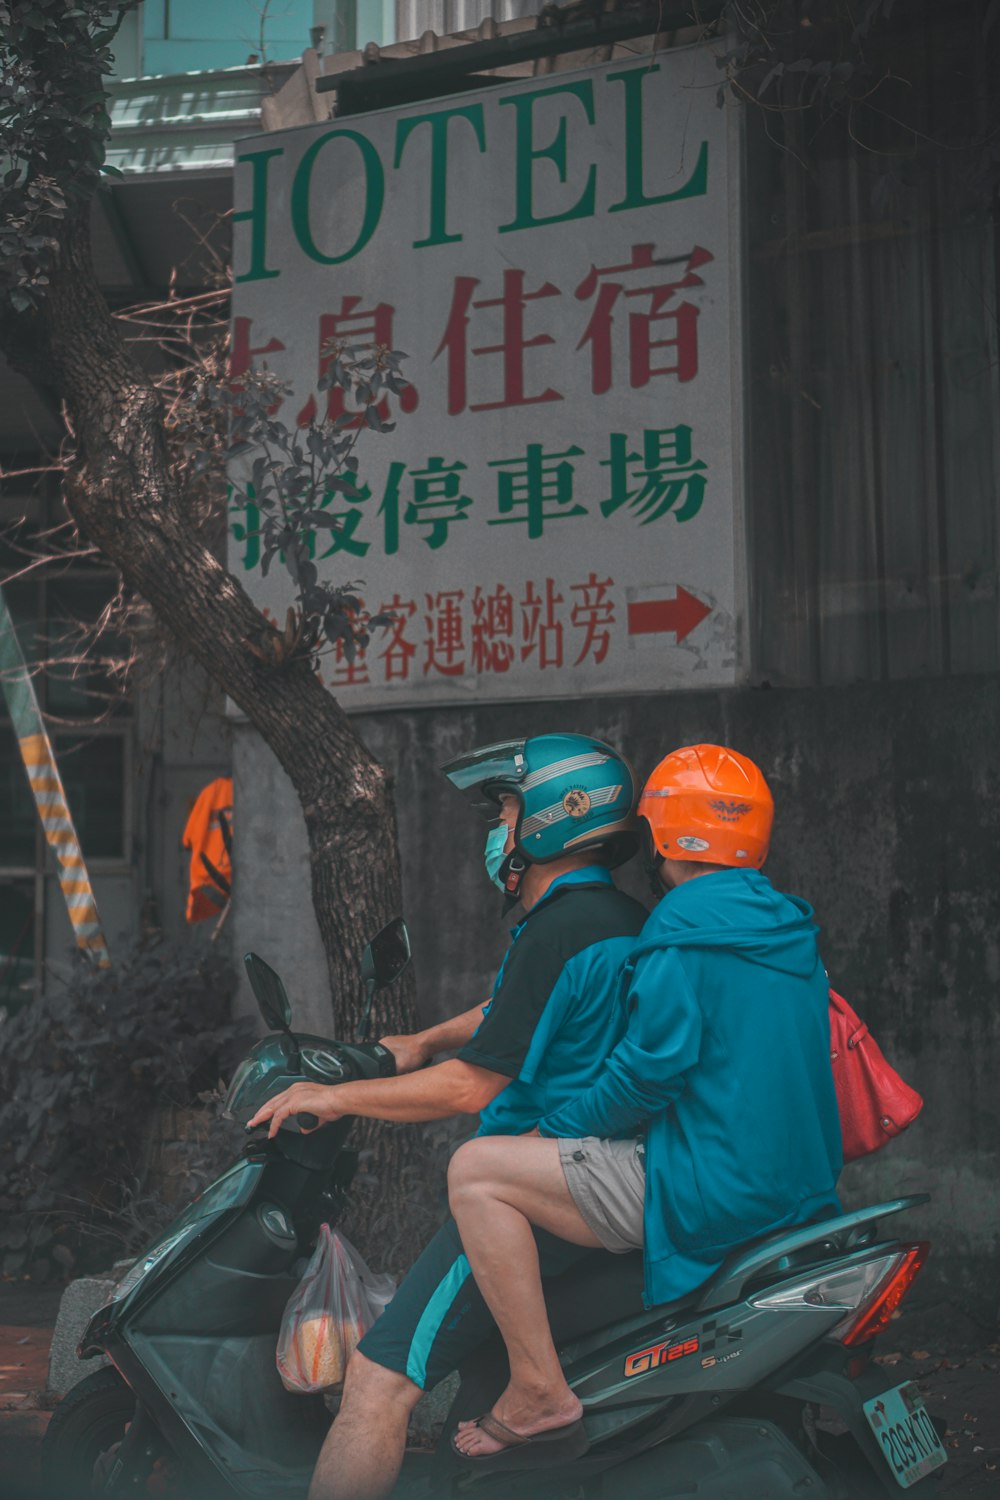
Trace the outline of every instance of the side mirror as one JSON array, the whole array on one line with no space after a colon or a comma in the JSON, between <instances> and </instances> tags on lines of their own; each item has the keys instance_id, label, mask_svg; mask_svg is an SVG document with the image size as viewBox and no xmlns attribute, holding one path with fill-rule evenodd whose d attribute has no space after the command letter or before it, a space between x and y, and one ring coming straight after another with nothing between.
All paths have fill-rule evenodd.
<instances>
[{"instance_id":1,"label":"side mirror","mask_svg":"<svg viewBox=\"0 0 1000 1500\"><path fill-rule=\"evenodd\" d=\"M399 916L373 937L365 949L362 958L361 975L363 982L372 989L382 988L393 982L403 972L410 961L411 951L409 936L405 920Z\"/></svg>"},{"instance_id":2,"label":"side mirror","mask_svg":"<svg viewBox=\"0 0 1000 1500\"><path fill-rule=\"evenodd\" d=\"M266 1023L272 1031L289 1032L292 1015L291 1006L281 978L270 966L254 953L247 953L243 959L248 977L262 1015Z\"/></svg>"}]
</instances>

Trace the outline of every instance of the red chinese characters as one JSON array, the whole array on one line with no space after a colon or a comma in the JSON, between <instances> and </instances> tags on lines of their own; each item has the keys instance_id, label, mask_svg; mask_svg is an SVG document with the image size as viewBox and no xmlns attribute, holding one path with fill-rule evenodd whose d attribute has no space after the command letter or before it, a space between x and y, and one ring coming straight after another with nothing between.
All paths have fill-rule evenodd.
<instances>
[{"instance_id":1,"label":"red chinese characters","mask_svg":"<svg viewBox=\"0 0 1000 1500\"><path fill-rule=\"evenodd\" d=\"M534 658L535 665L542 670L548 667L560 668L563 664L563 648L564 626L559 607L564 603L563 596L557 592L554 580L546 577L541 591L537 593L535 583L528 582L521 606L522 612L523 642L520 653L522 662Z\"/></svg>"},{"instance_id":2,"label":"red chinese characters","mask_svg":"<svg viewBox=\"0 0 1000 1500\"><path fill-rule=\"evenodd\" d=\"M461 607L465 591L455 590L426 595L424 675L435 672L448 677L462 676L465 670L464 618Z\"/></svg>"},{"instance_id":3,"label":"red chinese characters","mask_svg":"<svg viewBox=\"0 0 1000 1500\"><path fill-rule=\"evenodd\" d=\"M696 271L714 259L708 251L696 246L684 259L683 275L671 277L670 268L677 260L655 256L653 243L634 244L629 263L597 269L594 265L575 290L576 298L585 301L595 299L590 319L576 349L591 348L591 388L594 394L605 394L614 384L614 335L615 311L623 297L628 305L627 328L629 386L634 389L644 388L655 375L675 375L681 384L692 380L698 372L697 322L700 310L687 299L672 305L678 292L704 285ZM635 305L635 299L645 299L645 305ZM653 363L657 357L666 363Z\"/></svg>"},{"instance_id":4,"label":"red chinese characters","mask_svg":"<svg viewBox=\"0 0 1000 1500\"><path fill-rule=\"evenodd\" d=\"M615 623L615 608L612 594L613 582L611 578L599 579L596 573L591 572L586 583L571 585L571 591L577 597L571 612L571 624L584 632L584 638L574 665L580 665L589 655L597 665L605 660L610 645L612 629Z\"/></svg>"},{"instance_id":5,"label":"red chinese characters","mask_svg":"<svg viewBox=\"0 0 1000 1500\"><path fill-rule=\"evenodd\" d=\"M477 673L507 673L514 661L516 653L514 642L514 597L501 583L489 592L477 585L472 597L473 618L471 630L473 670Z\"/></svg>"},{"instance_id":6,"label":"red chinese characters","mask_svg":"<svg viewBox=\"0 0 1000 1500\"><path fill-rule=\"evenodd\" d=\"M689 295L705 285L702 273L715 257L699 244L683 254L658 253L652 241L631 245L628 261L590 268L574 287L572 299L564 302L562 289L547 277L532 285L524 268L504 268L495 295L476 295L483 285L477 275L454 276L447 310L433 355L425 351L422 382L432 369L443 374L445 407L449 416L532 406L565 400L564 391L545 383L538 368L537 350L561 344L568 366L574 355L589 358L590 391L598 396L624 384L637 391L658 377L673 377L680 385L693 381L699 370L698 326L700 309ZM344 350L392 348L407 309L379 299L369 307L359 294L344 294L335 310L321 310L316 322L317 381L326 387ZM253 332L250 318L234 319L232 375L242 374L254 359L285 351L281 338ZM344 394L334 378L326 390L324 418L334 421L348 416ZM416 387L407 383L394 398L403 416L415 412L420 401ZM295 417L300 426L318 418L322 398L314 392L306 398ZM388 396L377 405L383 422L390 417ZM351 426L360 424L364 417L351 413Z\"/></svg>"},{"instance_id":7,"label":"red chinese characters","mask_svg":"<svg viewBox=\"0 0 1000 1500\"><path fill-rule=\"evenodd\" d=\"M525 352L533 348L554 343L554 335L542 332L528 338L525 329L527 304L537 299L559 296L559 290L548 281L534 291L525 291L525 271L510 269L503 272L503 289L500 297L472 300L479 283L478 278L463 276L455 278L451 307L443 334L433 358L446 354L447 374L447 407L449 414L456 415L466 410L481 411L560 400L562 395L551 387L532 395L526 389ZM499 356L501 397L491 400L469 402L470 351L473 357ZM469 330L472 312L492 308L501 309L501 342L469 347Z\"/></svg>"},{"instance_id":8,"label":"red chinese characters","mask_svg":"<svg viewBox=\"0 0 1000 1500\"><path fill-rule=\"evenodd\" d=\"M326 681L334 689L420 682L426 679L503 676L518 668L555 674L589 660L599 665L606 660L621 616L614 580L591 571L585 581L561 586L552 576L531 580L515 592L503 583L425 593L418 602L395 593L376 613L392 615L392 622L373 632L367 650L358 649L352 660L347 658L342 641L336 641ZM370 617L363 607L356 623L366 626Z\"/></svg>"},{"instance_id":9,"label":"red chinese characters","mask_svg":"<svg viewBox=\"0 0 1000 1500\"><path fill-rule=\"evenodd\" d=\"M323 312L318 319L318 374L321 379L325 376L342 348L351 347L393 349L394 306L381 301L372 308L361 308L361 296L343 296L339 312ZM347 414L344 390L335 383L329 386L326 395L326 418L334 422ZM415 411L420 401L416 388L408 383L398 396L400 410L405 414ZM316 419L318 411L317 396L311 395L296 416L297 425L304 426ZM390 416L388 397L384 397L377 405L382 421L388 421ZM363 424L363 414L352 416L351 425L357 426Z\"/></svg>"}]
</instances>

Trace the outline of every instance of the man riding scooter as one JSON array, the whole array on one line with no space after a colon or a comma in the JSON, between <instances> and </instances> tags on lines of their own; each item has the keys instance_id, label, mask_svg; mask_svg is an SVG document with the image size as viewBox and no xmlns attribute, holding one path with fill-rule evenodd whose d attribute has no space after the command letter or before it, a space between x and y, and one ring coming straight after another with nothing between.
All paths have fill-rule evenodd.
<instances>
[{"instance_id":1,"label":"man riding scooter","mask_svg":"<svg viewBox=\"0 0 1000 1500\"><path fill-rule=\"evenodd\" d=\"M533 1129L540 1117L592 1088L622 1032L621 1012L615 1003L618 973L648 915L640 905L616 889L608 870L629 858L637 846L634 779L628 763L607 745L587 737L565 733L480 748L444 767L447 776L493 824L484 850L487 871L512 906L518 900L526 914L513 933L489 1003L412 1037L384 1038L403 1076L337 1085L297 1084L270 1100L249 1124L269 1123L272 1137L287 1117L309 1111L323 1123L351 1115L395 1121L419 1121L482 1111L482 1133L516 1135ZM448 1222L419 1257L391 1304L359 1346L348 1368L341 1410L323 1447L310 1490L310 1500L378 1500L390 1492L400 1469L410 1413L423 1391L435 1385L492 1332L494 1324L473 1280L453 1222ZM564 1240L540 1235L541 1275L557 1275L588 1252ZM457 1057L428 1068L421 1066L440 1051L458 1049ZM571 1457L573 1445L562 1444L562 1457Z\"/></svg>"},{"instance_id":2,"label":"man riding scooter","mask_svg":"<svg viewBox=\"0 0 1000 1500\"><path fill-rule=\"evenodd\" d=\"M773 816L772 796L760 770L747 758L723 747L702 744L669 754L650 776L638 802L649 866L661 899L647 921L626 971L628 1030L591 1086L538 1121L538 1139L478 1139L458 1148L449 1170L450 1202L473 1274L507 1344L511 1382L490 1413L463 1425L452 1441L455 1451L479 1470L542 1466L559 1453L558 1437L580 1429L581 1403L566 1382L549 1330L532 1235L538 1227L577 1245L624 1252L644 1245L646 1306L682 1297L710 1277L734 1248L768 1231L836 1215L841 1136L830 1058L827 978L818 953L811 908L777 891L760 871L768 852Z\"/></svg>"}]
</instances>

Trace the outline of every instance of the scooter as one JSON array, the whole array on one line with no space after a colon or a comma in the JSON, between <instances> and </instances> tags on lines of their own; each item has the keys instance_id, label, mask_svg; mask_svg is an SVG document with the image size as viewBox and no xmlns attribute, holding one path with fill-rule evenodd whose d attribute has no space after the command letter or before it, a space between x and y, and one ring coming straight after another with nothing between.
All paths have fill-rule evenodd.
<instances>
[{"instance_id":1,"label":"scooter","mask_svg":"<svg viewBox=\"0 0 1000 1500\"><path fill-rule=\"evenodd\" d=\"M929 1246L880 1234L879 1222L927 1201L926 1195L893 1200L819 1223L767 1234L734 1253L710 1280L679 1301L644 1309L642 1255L598 1252L547 1285L550 1320L569 1383L583 1403L589 1451L561 1468L480 1475L452 1454L449 1439L459 1420L488 1411L509 1377L499 1335L467 1361L436 1454L408 1453L395 1495L401 1500L545 1496L545 1500L598 1500L623 1491L665 1500L848 1500L898 1494L928 1495L947 1453L914 1383L891 1386L872 1359L874 1342L916 1277ZM126 1273L82 1336L80 1358L106 1353L113 1362L77 1384L53 1414L41 1457L46 1492L65 1500L87 1495L177 1493L194 1500L302 1500L331 1418L321 1396L289 1395L277 1377L275 1352L281 1318L322 1222L337 1222L357 1160L347 1145L350 1120L315 1128L315 1115L286 1121L273 1140L253 1131L238 1162L192 1202ZM300 1079L331 1083L393 1074L389 1050L364 1040L352 1044L291 1031L292 1010L279 976L250 954L246 969L270 1034L256 1043L230 1082L226 1110L245 1125L264 1101ZM405 925L397 918L366 949L363 972L368 988L364 1036L375 990L398 976L410 957Z\"/></svg>"}]
</instances>

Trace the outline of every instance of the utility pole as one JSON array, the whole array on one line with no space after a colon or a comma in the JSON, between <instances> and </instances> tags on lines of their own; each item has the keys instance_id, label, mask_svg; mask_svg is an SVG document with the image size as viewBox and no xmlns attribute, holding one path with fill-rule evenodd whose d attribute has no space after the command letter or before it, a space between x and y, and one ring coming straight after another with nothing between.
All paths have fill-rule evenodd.
<instances>
[{"instance_id":1,"label":"utility pole","mask_svg":"<svg viewBox=\"0 0 1000 1500\"><path fill-rule=\"evenodd\" d=\"M58 862L60 883L77 944L100 967L109 967L110 960L84 858L66 798L50 739L45 729L34 685L0 586L0 687L4 696L46 838Z\"/></svg>"}]
</instances>

